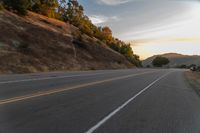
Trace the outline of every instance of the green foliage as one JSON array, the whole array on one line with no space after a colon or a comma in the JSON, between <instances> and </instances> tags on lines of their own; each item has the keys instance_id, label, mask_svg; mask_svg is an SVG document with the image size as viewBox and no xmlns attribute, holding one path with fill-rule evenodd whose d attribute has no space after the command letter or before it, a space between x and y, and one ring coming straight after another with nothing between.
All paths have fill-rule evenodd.
<instances>
[{"instance_id":1,"label":"green foliage","mask_svg":"<svg viewBox=\"0 0 200 133\"><path fill-rule=\"evenodd\" d=\"M32 7L31 5L29 9L35 12L39 13L48 17L54 18L58 18L59 15L58 14L56 11L56 9L57 9L59 5L57 0L33 0Z\"/></svg>"},{"instance_id":2,"label":"green foliage","mask_svg":"<svg viewBox=\"0 0 200 133\"><path fill-rule=\"evenodd\" d=\"M44 15L50 17L54 18L58 18L58 13L56 12L56 8L57 9L59 5L57 0L3 0L3 2L6 8L7 9L17 13L20 15L26 15L28 9L33 11Z\"/></svg>"},{"instance_id":3,"label":"green foliage","mask_svg":"<svg viewBox=\"0 0 200 133\"><path fill-rule=\"evenodd\" d=\"M22 53L27 54L31 52L31 50L28 43L22 42L17 46L17 50L21 52Z\"/></svg>"},{"instance_id":4,"label":"green foliage","mask_svg":"<svg viewBox=\"0 0 200 133\"><path fill-rule=\"evenodd\" d=\"M176 66L176 68L188 68L188 66L183 64L181 65Z\"/></svg>"},{"instance_id":5,"label":"green foliage","mask_svg":"<svg viewBox=\"0 0 200 133\"><path fill-rule=\"evenodd\" d=\"M161 56L157 56L152 62L153 66L158 67L162 67L163 65L167 65L169 63L169 59Z\"/></svg>"},{"instance_id":6,"label":"green foliage","mask_svg":"<svg viewBox=\"0 0 200 133\"><path fill-rule=\"evenodd\" d=\"M30 1L28 0L3 0L3 2L5 6L5 8L6 8L15 12L19 14L20 15L26 15L27 13L27 9L28 9L30 5Z\"/></svg>"},{"instance_id":7,"label":"green foliage","mask_svg":"<svg viewBox=\"0 0 200 133\"><path fill-rule=\"evenodd\" d=\"M83 7L79 4L77 0L59 0L60 6L59 4L58 11L61 16L61 18L62 20L70 22L70 23L76 25L74 26L78 26L79 25L81 20L85 17L83 11L84 13L84 11Z\"/></svg>"},{"instance_id":8,"label":"green foliage","mask_svg":"<svg viewBox=\"0 0 200 133\"><path fill-rule=\"evenodd\" d=\"M90 24L92 23L88 20L84 19L80 21L79 26L80 29L82 33L84 33L91 37L94 35L93 27L94 26Z\"/></svg>"},{"instance_id":9,"label":"green foliage","mask_svg":"<svg viewBox=\"0 0 200 133\"><path fill-rule=\"evenodd\" d=\"M200 71L200 66L198 66L197 69L197 71Z\"/></svg>"},{"instance_id":10,"label":"green foliage","mask_svg":"<svg viewBox=\"0 0 200 133\"><path fill-rule=\"evenodd\" d=\"M119 43L112 43L108 45L110 46L109 47L114 50L118 52L122 51L121 50L120 51L121 47Z\"/></svg>"},{"instance_id":11,"label":"green foliage","mask_svg":"<svg viewBox=\"0 0 200 133\"><path fill-rule=\"evenodd\" d=\"M192 67L196 67L197 65L196 64L192 64L188 66L190 67L188 68Z\"/></svg>"},{"instance_id":12,"label":"green foliage","mask_svg":"<svg viewBox=\"0 0 200 133\"><path fill-rule=\"evenodd\" d=\"M117 39L116 38L114 42L113 40L113 42L109 44L110 48L111 48L116 51L120 53L126 57L131 63L137 65L135 66L141 67L142 65L141 60L140 62L139 56L138 56L134 54L130 44L127 44Z\"/></svg>"}]
</instances>

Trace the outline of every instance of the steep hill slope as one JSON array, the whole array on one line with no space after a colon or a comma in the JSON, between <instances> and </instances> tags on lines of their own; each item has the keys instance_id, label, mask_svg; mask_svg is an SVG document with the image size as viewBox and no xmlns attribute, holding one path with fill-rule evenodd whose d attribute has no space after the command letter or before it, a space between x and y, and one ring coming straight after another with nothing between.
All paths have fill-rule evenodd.
<instances>
[{"instance_id":1,"label":"steep hill slope","mask_svg":"<svg viewBox=\"0 0 200 133\"><path fill-rule=\"evenodd\" d=\"M110 69L127 68L134 67L125 57L109 48L105 44L98 40L94 38L89 37L86 35L81 35L79 30L75 27L69 24L53 19L48 18L44 16L29 12L27 16L23 17L18 16L8 11L4 10L5 11L0 11L0 73L14 73L37 72L51 71L74 70L82 70L105 69Z\"/></svg>"},{"instance_id":2,"label":"steep hill slope","mask_svg":"<svg viewBox=\"0 0 200 133\"><path fill-rule=\"evenodd\" d=\"M179 54L175 53L169 53L161 55L160 56L168 58L170 61L169 66L174 67L182 65L186 65L188 66L192 64L200 65L200 56L195 56L197 55L192 56ZM142 62L143 66L151 65L151 63L156 56L159 56L157 55L150 57L145 60Z\"/></svg>"}]
</instances>

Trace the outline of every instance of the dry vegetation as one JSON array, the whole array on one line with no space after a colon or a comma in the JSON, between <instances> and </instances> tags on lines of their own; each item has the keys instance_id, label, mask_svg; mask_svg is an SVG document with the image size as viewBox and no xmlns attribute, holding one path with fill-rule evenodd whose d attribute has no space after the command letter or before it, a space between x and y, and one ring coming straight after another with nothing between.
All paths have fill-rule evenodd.
<instances>
[{"instance_id":1,"label":"dry vegetation","mask_svg":"<svg viewBox=\"0 0 200 133\"><path fill-rule=\"evenodd\" d=\"M38 72L51 71L74 70L93 70L98 69L129 68L133 66L125 57L109 48L104 44L100 41L89 37L85 35L80 34L78 29L71 25L55 19L48 18L44 16L29 12L27 16L23 17L18 16L8 11L5 10L0 12L0 73L17 73Z\"/></svg>"}]
</instances>

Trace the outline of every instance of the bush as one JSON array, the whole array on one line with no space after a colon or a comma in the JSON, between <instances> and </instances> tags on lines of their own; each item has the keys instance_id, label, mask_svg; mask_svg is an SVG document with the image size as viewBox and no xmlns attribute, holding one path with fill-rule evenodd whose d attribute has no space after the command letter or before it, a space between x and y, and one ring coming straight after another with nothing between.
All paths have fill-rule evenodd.
<instances>
[{"instance_id":1,"label":"bush","mask_svg":"<svg viewBox=\"0 0 200 133\"><path fill-rule=\"evenodd\" d=\"M151 68L151 66L150 65L146 65L146 68Z\"/></svg>"},{"instance_id":2,"label":"bush","mask_svg":"<svg viewBox=\"0 0 200 133\"><path fill-rule=\"evenodd\" d=\"M3 4L4 3L0 2L0 10L3 10Z\"/></svg>"},{"instance_id":3,"label":"bush","mask_svg":"<svg viewBox=\"0 0 200 133\"><path fill-rule=\"evenodd\" d=\"M176 66L176 68L185 68L183 69L188 68L188 66L183 64L181 65Z\"/></svg>"},{"instance_id":4,"label":"bush","mask_svg":"<svg viewBox=\"0 0 200 133\"><path fill-rule=\"evenodd\" d=\"M200 71L200 66L198 66L197 69L197 71Z\"/></svg>"},{"instance_id":5,"label":"bush","mask_svg":"<svg viewBox=\"0 0 200 133\"><path fill-rule=\"evenodd\" d=\"M21 52L26 54L32 51L31 50L29 47L29 44L24 42L22 42L18 45L17 49Z\"/></svg>"},{"instance_id":6,"label":"bush","mask_svg":"<svg viewBox=\"0 0 200 133\"><path fill-rule=\"evenodd\" d=\"M7 8L7 9L15 12L19 14L20 15L26 15L27 13L27 9L29 8L30 4L29 0L3 0L4 4L5 4L5 8Z\"/></svg>"},{"instance_id":7,"label":"bush","mask_svg":"<svg viewBox=\"0 0 200 133\"><path fill-rule=\"evenodd\" d=\"M93 32L90 28L89 26L85 25L84 25L79 28L81 32L82 33L83 33L91 37L93 37Z\"/></svg>"},{"instance_id":8,"label":"bush","mask_svg":"<svg viewBox=\"0 0 200 133\"><path fill-rule=\"evenodd\" d=\"M78 34L77 39L78 41L82 42L83 40L83 36L80 34Z\"/></svg>"},{"instance_id":9,"label":"bush","mask_svg":"<svg viewBox=\"0 0 200 133\"><path fill-rule=\"evenodd\" d=\"M118 52L120 52L120 45L113 43L107 45L109 46L109 47L114 50Z\"/></svg>"},{"instance_id":10,"label":"bush","mask_svg":"<svg viewBox=\"0 0 200 133\"><path fill-rule=\"evenodd\" d=\"M169 59L164 57L158 56L152 61L153 66L158 67L162 67L163 65L167 65L169 63Z\"/></svg>"}]
</instances>

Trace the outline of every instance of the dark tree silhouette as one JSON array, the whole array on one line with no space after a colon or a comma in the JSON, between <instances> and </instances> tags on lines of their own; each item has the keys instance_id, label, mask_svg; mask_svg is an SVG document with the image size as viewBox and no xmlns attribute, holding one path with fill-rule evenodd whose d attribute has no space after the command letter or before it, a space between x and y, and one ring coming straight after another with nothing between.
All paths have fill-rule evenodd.
<instances>
[{"instance_id":1,"label":"dark tree silhouette","mask_svg":"<svg viewBox=\"0 0 200 133\"><path fill-rule=\"evenodd\" d=\"M165 57L159 56L157 56L152 62L153 66L158 67L162 67L163 65L167 65L169 63L169 59Z\"/></svg>"}]
</instances>

